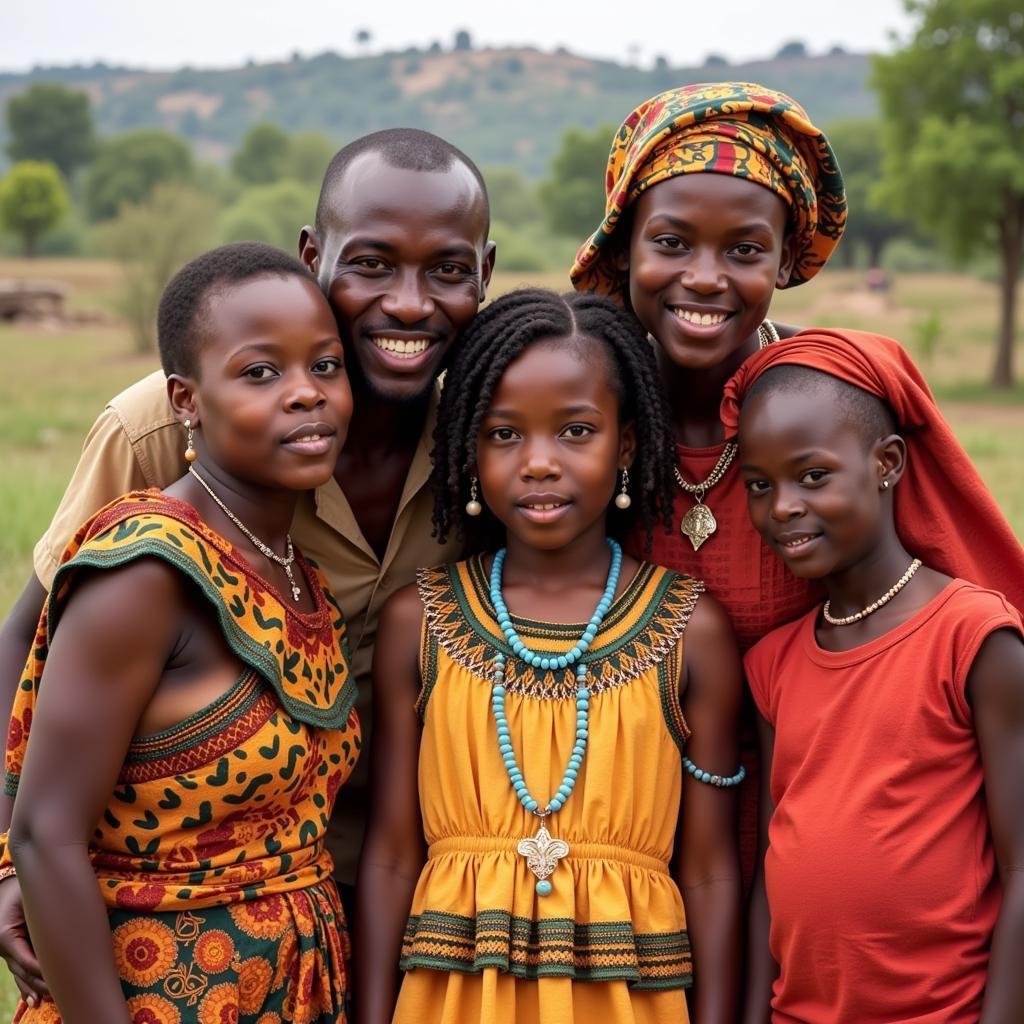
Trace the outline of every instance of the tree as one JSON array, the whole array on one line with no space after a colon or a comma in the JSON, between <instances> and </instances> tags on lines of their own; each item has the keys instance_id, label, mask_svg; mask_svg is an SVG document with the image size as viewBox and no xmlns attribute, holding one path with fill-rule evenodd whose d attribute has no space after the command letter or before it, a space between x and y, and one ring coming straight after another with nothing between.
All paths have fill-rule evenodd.
<instances>
[{"instance_id":1,"label":"tree","mask_svg":"<svg viewBox=\"0 0 1024 1024\"><path fill-rule=\"evenodd\" d=\"M279 126L268 122L262 122L250 128L232 159L232 169L241 180L253 185L266 184L279 180L284 176L289 150L289 137Z\"/></svg>"},{"instance_id":2,"label":"tree","mask_svg":"<svg viewBox=\"0 0 1024 1024\"><path fill-rule=\"evenodd\" d=\"M454 50L462 52L472 50L472 43L470 33L464 29L460 29L455 33L454 42Z\"/></svg>"},{"instance_id":3,"label":"tree","mask_svg":"<svg viewBox=\"0 0 1024 1024\"><path fill-rule=\"evenodd\" d=\"M159 129L140 129L107 139L101 143L85 182L84 193L85 204L90 217L95 221L109 220L117 215L121 206L126 203L140 203L148 199L157 185L171 182L186 183L193 179L194 169L192 150L180 138Z\"/></svg>"},{"instance_id":4,"label":"tree","mask_svg":"<svg viewBox=\"0 0 1024 1024\"><path fill-rule=\"evenodd\" d=\"M361 28L354 33L354 38L361 51L366 51L372 39L372 33L369 29Z\"/></svg>"},{"instance_id":5,"label":"tree","mask_svg":"<svg viewBox=\"0 0 1024 1024\"><path fill-rule=\"evenodd\" d=\"M539 221L542 215L537 205L536 191L529 181L517 168L510 166L488 167L484 172L493 220L516 228Z\"/></svg>"},{"instance_id":6,"label":"tree","mask_svg":"<svg viewBox=\"0 0 1024 1024\"><path fill-rule=\"evenodd\" d=\"M884 246L893 238L910 234L910 226L902 219L880 209L872 194L881 173L883 159L880 122L874 119L850 119L832 124L827 133L842 169L849 209L849 216L841 249L845 250L849 266L858 245L866 248L869 266L880 266Z\"/></svg>"},{"instance_id":7,"label":"tree","mask_svg":"<svg viewBox=\"0 0 1024 1024\"><path fill-rule=\"evenodd\" d=\"M22 239L25 257L31 258L35 255L38 239L61 220L70 204L59 170L53 163L23 161L14 165L6 177L0 181L0 222Z\"/></svg>"},{"instance_id":8,"label":"tree","mask_svg":"<svg viewBox=\"0 0 1024 1024\"><path fill-rule=\"evenodd\" d=\"M776 59L795 59L806 58L808 54L806 46L802 41L794 40L784 44L777 52Z\"/></svg>"},{"instance_id":9,"label":"tree","mask_svg":"<svg viewBox=\"0 0 1024 1024\"><path fill-rule=\"evenodd\" d=\"M1024 17L1016 0L908 0L908 10L918 16L917 28L905 48L874 60L874 84L879 92L883 117L884 176L877 194L895 212L909 216L923 232L937 238L954 257L962 259L990 245L997 249L1001 270L1000 322L991 382L997 388L1010 388L1014 380L1013 364L1017 290L1024 245Z\"/></svg>"},{"instance_id":10,"label":"tree","mask_svg":"<svg viewBox=\"0 0 1024 1024\"><path fill-rule=\"evenodd\" d=\"M552 161L550 177L541 184L538 194L549 225L554 233L576 238L581 242L596 228L604 212L605 200L604 180L608 154L614 130L611 125L603 125L589 132L578 129L569 129L563 136L561 144Z\"/></svg>"},{"instance_id":11,"label":"tree","mask_svg":"<svg viewBox=\"0 0 1024 1024\"><path fill-rule=\"evenodd\" d=\"M712 53L706 56L704 62L704 67L724 67L729 65L729 60L720 54Z\"/></svg>"},{"instance_id":12,"label":"tree","mask_svg":"<svg viewBox=\"0 0 1024 1024\"><path fill-rule=\"evenodd\" d=\"M187 261L212 244L218 206L212 198L181 184L159 184L145 202L124 204L117 218L104 225L99 233L102 247L121 263L123 274L123 285L117 300L118 309L129 323L136 349L141 352L151 351L155 346L155 323L160 297L171 276Z\"/></svg>"},{"instance_id":13,"label":"tree","mask_svg":"<svg viewBox=\"0 0 1024 1024\"><path fill-rule=\"evenodd\" d=\"M308 184L285 180L248 189L224 213L222 225L222 240L226 242L258 240L273 244L290 252L296 252L299 233L303 225L313 223L319 182Z\"/></svg>"},{"instance_id":14,"label":"tree","mask_svg":"<svg viewBox=\"0 0 1024 1024\"><path fill-rule=\"evenodd\" d=\"M8 103L6 114L9 139L6 152L13 161L46 161L57 166L66 179L70 179L75 170L90 159L94 151L94 129L88 95L51 83L41 83L32 86L22 94L12 97Z\"/></svg>"},{"instance_id":15,"label":"tree","mask_svg":"<svg viewBox=\"0 0 1024 1024\"><path fill-rule=\"evenodd\" d=\"M285 177L298 182L319 187L327 167L337 148L326 136L316 132L301 132L290 137L285 166Z\"/></svg>"}]
</instances>

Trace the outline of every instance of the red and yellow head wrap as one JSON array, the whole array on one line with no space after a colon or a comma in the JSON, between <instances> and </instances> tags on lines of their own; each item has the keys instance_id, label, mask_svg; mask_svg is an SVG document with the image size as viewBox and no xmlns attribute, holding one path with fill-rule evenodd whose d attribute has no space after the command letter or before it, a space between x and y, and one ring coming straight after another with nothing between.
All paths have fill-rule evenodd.
<instances>
[{"instance_id":1,"label":"red and yellow head wrap","mask_svg":"<svg viewBox=\"0 0 1024 1024\"><path fill-rule=\"evenodd\" d=\"M770 189L785 201L790 211L790 228L798 256L788 285L800 284L814 276L827 261L843 233L846 219L845 191L838 163L825 135L810 122L804 110L788 96L756 84L727 82L695 85L669 90L643 103L626 118L613 139L606 174L607 203L603 222L579 251L570 275L575 288L619 296L626 292L627 273L614 265L612 241L624 210L647 189L675 175L709 171L744 178Z\"/></svg>"}]
</instances>

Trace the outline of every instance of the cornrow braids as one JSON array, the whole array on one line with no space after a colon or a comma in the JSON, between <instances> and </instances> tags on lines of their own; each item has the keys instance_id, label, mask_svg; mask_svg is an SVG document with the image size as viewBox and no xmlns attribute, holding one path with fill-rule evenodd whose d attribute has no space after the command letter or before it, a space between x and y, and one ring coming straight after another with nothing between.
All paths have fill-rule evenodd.
<instances>
[{"instance_id":1,"label":"cornrow braids","mask_svg":"<svg viewBox=\"0 0 1024 1024\"><path fill-rule=\"evenodd\" d=\"M612 387L619 399L621 423L633 422L637 441L636 455L629 471L633 501L628 510L609 509L609 534L622 537L636 521L642 525L649 547L656 524L670 530L674 491L675 447L668 408L651 346L635 318L610 299L591 293L558 294L544 289L526 288L503 295L480 312L462 339L447 372L434 433L434 533L443 543L452 532L465 539L471 551L492 549L502 543L504 528L486 508L479 518L467 517L464 506L469 496L469 479L475 466L478 433L506 368L532 343L557 341L575 347L597 344L602 347Z\"/></svg>"}]
</instances>

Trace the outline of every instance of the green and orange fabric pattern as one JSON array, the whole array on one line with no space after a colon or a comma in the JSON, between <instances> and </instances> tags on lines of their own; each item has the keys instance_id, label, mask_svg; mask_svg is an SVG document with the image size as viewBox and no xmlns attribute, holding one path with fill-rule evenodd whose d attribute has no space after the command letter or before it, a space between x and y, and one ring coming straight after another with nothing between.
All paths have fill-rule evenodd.
<instances>
[{"instance_id":1,"label":"green and orange fabric pattern","mask_svg":"<svg viewBox=\"0 0 1024 1024\"><path fill-rule=\"evenodd\" d=\"M348 934L323 839L335 797L358 759L361 739L341 613L317 569L297 555L297 563L317 601L312 613L296 612L231 545L208 527L190 505L152 490L124 495L85 524L65 553L17 695L8 734L5 791L14 796L31 732L32 709L44 675L47 649L79 570L114 568L141 557L160 557L180 569L209 601L240 664L238 679L223 696L168 730L132 741L116 787L91 839L90 856L109 911L118 971L135 1021L155 1024L217 1021L326 1023L345 1019ZM61 1019L48 999L38 1008L19 1007L16 1020L30 1024ZM0 838L0 867L10 863L5 835Z\"/></svg>"},{"instance_id":2,"label":"green and orange fabric pattern","mask_svg":"<svg viewBox=\"0 0 1024 1024\"><path fill-rule=\"evenodd\" d=\"M628 289L628 271L620 267L614 256L629 240L617 238L625 210L646 190L673 176L701 172L719 173L750 180L778 194L790 209L789 230L796 244L797 259L788 285L806 282L823 267L842 236L847 216L845 191L838 163L826 136L812 124L803 108L783 93L753 83L723 82L691 85L663 92L640 105L625 119L613 138L606 171L606 209L603 221L579 250L570 276L576 290L591 290L623 299Z\"/></svg>"}]
</instances>

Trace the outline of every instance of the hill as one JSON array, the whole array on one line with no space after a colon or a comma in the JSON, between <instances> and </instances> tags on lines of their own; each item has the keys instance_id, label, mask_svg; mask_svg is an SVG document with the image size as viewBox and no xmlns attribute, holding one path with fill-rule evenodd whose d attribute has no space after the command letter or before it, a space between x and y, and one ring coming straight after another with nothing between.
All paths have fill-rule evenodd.
<instances>
[{"instance_id":1,"label":"hill","mask_svg":"<svg viewBox=\"0 0 1024 1024\"><path fill-rule=\"evenodd\" d=\"M220 70L143 71L104 65L38 68L26 73L0 73L0 104L35 82L55 81L89 93L100 132L111 133L146 126L161 126L185 136L203 157L222 162L252 124L267 119L291 131L318 130L339 144L368 131L399 124L434 130L467 150L481 165L512 164L535 178L543 174L565 128L616 122L643 99L674 85L725 78L760 82L799 97L815 121L825 124L839 117L873 115L876 99L868 89L869 55L849 54L769 60L746 64L672 68L665 61L652 70L581 57L562 50L551 54L528 48L439 51L435 48L352 58L329 52L313 57Z\"/></svg>"}]
</instances>

